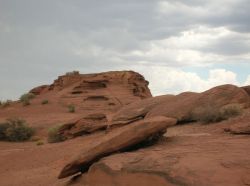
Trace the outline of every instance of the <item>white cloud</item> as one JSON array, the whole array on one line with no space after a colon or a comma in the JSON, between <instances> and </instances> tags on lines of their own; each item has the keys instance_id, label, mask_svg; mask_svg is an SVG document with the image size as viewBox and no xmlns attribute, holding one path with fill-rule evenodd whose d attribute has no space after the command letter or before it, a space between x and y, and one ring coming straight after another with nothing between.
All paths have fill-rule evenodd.
<instances>
[{"instance_id":1,"label":"white cloud","mask_svg":"<svg viewBox=\"0 0 250 186\"><path fill-rule=\"evenodd\" d=\"M198 26L182 32L179 35L173 36L158 40L152 40L147 42L148 47L143 48L139 48L135 50L121 54L117 53L120 57L129 61L146 61L150 63L158 64L162 64L166 65L170 67L185 66L210 66L218 64L222 64L235 63L235 61L242 62L250 60L249 53L243 53L248 51L248 46L247 42L250 41L250 34L239 34L232 31L224 27L218 27L214 28L202 25Z\"/></svg>"},{"instance_id":2,"label":"white cloud","mask_svg":"<svg viewBox=\"0 0 250 186\"><path fill-rule=\"evenodd\" d=\"M228 84L241 85L237 80L237 76L234 72L228 71L224 69L214 69L209 71L209 75L207 79L201 77L196 73L183 71L176 68L172 68L160 66L157 67L153 66L151 67L135 67L136 70L144 74L146 79L149 80L150 84L149 86L153 94L154 95L173 94L177 94L186 91L201 92L213 87L224 84ZM249 79L250 81L250 76Z\"/></svg>"},{"instance_id":3,"label":"white cloud","mask_svg":"<svg viewBox=\"0 0 250 186\"><path fill-rule=\"evenodd\" d=\"M245 85L250 85L250 74L249 74L244 84Z\"/></svg>"}]
</instances>

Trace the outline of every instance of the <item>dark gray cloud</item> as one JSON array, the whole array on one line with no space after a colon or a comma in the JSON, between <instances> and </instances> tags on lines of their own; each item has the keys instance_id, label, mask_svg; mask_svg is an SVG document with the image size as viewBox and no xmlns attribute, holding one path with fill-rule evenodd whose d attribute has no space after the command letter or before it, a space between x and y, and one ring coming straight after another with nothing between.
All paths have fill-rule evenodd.
<instances>
[{"instance_id":1,"label":"dark gray cloud","mask_svg":"<svg viewBox=\"0 0 250 186\"><path fill-rule=\"evenodd\" d=\"M215 59L214 55L222 56L218 63L223 63L223 57L228 60L228 56L237 56L236 62L250 59L245 57L249 54L250 32L250 23L248 19L250 15L250 5L247 0L236 1L232 0L213 1L203 0L143 0L102 0L71 0L42 0L0 0L0 85L5 91L0 91L0 99L9 97L13 98L36 85L51 82L58 75L74 69L79 69L85 73L116 69L129 69L132 65L143 66L163 66L176 67L195 64L190 62L196 60L196 64L202 65ZM186 46L191 42L184 37L183 44L179 47L178 38L183 38L183 33L190 30L195 30L199 25L209 29L223 28L229 32L214 39L205 38L198 46ZM174 36L177 40L173 45L167 42ZM210 33L211 37L217 33ZM244 59L239 55L245 55ZM199 42L195 39L194 43Z\"/></svg>"}]
</instances>

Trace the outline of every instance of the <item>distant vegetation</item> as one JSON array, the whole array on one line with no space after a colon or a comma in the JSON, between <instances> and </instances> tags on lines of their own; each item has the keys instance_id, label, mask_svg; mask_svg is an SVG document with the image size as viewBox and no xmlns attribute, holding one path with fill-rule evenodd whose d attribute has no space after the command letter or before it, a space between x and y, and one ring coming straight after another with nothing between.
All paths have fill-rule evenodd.
<instances>
[{"instance_id":1,"label":"distant vegetation","mask_svg":"<svg viewBox=\"0 0 250 186\"><path fill-rule=\"evenodd\" d=\"M68 110L70 113L74 113L75 111L75 107L72 103L71 105L68 105Z\"/></svg>"},{"instance_id":2,"label":"distant vegetation","mask_svg":"<svg viewBox=\"0 0 250 186\"><path fill-rule=\"evenodd\" d=\"M68 76L75 75L79 75L79 71L73 71L71 72L67 72L66 75Z\"/></svg>"},{"instance_id":3,"label":"distant vegetation","mask_svg":"<svg viewBox=\"0 0 250 186\"><path fill-rule=\"evenodd\" d=\"M36 96L32 93L27 93L23 94L20 98L20 100L23 104L23 106L31 105L30 104L30 100L34 98Z\"/></svg>"},{"instance_id":4,"label":"distant vegetation","mask_svg":"<svg viewBox=\"0 0 250 186\"><path fill-rule=\"evenodd\" d=\"M10 105L12 101L11 100L8 100L4 101L0 101L0 107L3 108L4 108Z\"/></svg>"},{"instance_id":5,"label":"distant vegetation","mask_svg":"<svg viewBox=\"0 0 250 186\"><path fill-rule=\"evenodd\" d=\"M36 144L37 146L44 145L44 142L40 140L36 142Z\"/></svg>"},{"instance_id":6,"label":"distant vegetation","mask_svg":"<svg viewBox=\"0 0 250 186\"><path fill-rule=\"evenodd\" d=\"M0 124L0 140L13 141L24 141L30 139L34 132L33 128L29 127L25 121L20 119L9 119L5 122Z\"/></svg>"},{"instance_id":7,"label":"distant vegetation","mask_svg":"<svg viewBox=\"0 0 250 186\"><path fill-rule=\"evenodd\" d=\"M50 102L48 100L44 100L40 103L42 104L45 105L43 104L48 104Z\"/></svg>"},{"instance_id":8,"label":"distant vegetation","mask_svg":"<svg viewBox=\"0 0 250 186\"><path fill-rule=\"evenodd\" d=\"M51 143L61 142L65 140L65 137L60 134L59 131L59 130L61 126L60 125L58 126L54 126L56 127L49 128L48 133L48 142Z\"/></svg>"},{"instance_id":9,"label":"distant vegetation","mask_svg":"<svg viewBox=\"0 0 250 186\"><path fill-rule=\"evenodd\" d=\"M193 119L196 120L200 121L204 123L211 123L218 122L229 119L229 118L237 116L241 114L242 112L242 107L238 104L232 104L223 107L220 109L212 106L208 106L195 111L193 114Z\"/></svg>"}]
</instances>

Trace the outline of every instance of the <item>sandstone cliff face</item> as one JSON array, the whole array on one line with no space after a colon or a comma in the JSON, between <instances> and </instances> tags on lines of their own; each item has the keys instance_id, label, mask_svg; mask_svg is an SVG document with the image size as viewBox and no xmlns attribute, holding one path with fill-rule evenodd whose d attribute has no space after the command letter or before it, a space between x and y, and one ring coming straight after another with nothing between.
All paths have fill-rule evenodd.
<instances>
[{"instance_id":1,"label":"sandstone cliff face","mask_svg":"<svg viewBox=\"0 0 250 186\"><path fill-rule=\"evenodd\" d=\"M70 98L78 100L80 98L82 103L89 106L93 105L94 106L99 104L109 106L117 106L119 107L130 103L136 101L146 98L152 97L151 93L148 87L148 81L145 80L143 76L135 72L131 71L115 71L93 74L80 74L76 71L74 71L58 77L54 82L54 83L48 86L44 85L33 89L29 91L37 95L41 95L50 92L56 92L60 97L65 99Z\"/></svg>"},{"instance_id":2,"label":"sandstone cliff face","mask_svg":"<svg viewBox=\"0 0 250 186\"><path fill-rule=\"evenodd\" d=\"M77 112L81 112L83 115L74 121L63 126L60 132L64 135L69 138L92 132L97 130L101 130L107 127L109 118L111 114L119 109L123 106L143 99L152 97L151 93L148 87L148 83L143 76L132 71L115 71L96 74L85 74L83 75L76 72L69 73L63 76L59 76L57 80L55 80L53 84L47 87L47 92L56 92L57 95L60 95L59 100L66 104L72 104L76 106Z\"/></svg>"}]
</instances>

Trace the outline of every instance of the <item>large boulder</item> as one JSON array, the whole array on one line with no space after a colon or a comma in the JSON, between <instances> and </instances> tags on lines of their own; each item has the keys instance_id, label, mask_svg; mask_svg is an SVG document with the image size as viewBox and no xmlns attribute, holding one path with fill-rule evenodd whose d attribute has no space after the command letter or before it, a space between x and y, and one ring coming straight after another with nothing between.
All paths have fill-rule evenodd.
<instances>
[{"instance_id":1,"label":"large boulder","mask_svg":"<svg viewBox=\"0 0 250 186\"><path fill-rule=\"evenodd\" d=\"M95 132L99 130L104 130L106 129L108 125L108 121L106 115L101 113L97 113L95 114L90 114L79 119L62 125L59 130L60 135L62 135L67 138L71 138Z\"/></svg>"},{"instance_id":2,"label":"large boulder","mask_svg":"<svg viewBox=\"0 0 250 186\"><path fill-rule=\"evenodd\" d=\"M139 121L126 126L115 129L107 134L104 138L100 140L100 143L90 147L89 150L82 152L79 157L74 160L65 166L57 178L64 178L75 174L79 172L83 172L87 171L92 164L97 161L103 157L111 154L116 152L125 150L146 140L159 133L163 132L170 126L174 125L177 121L175 119L163 117L156 117L148 119Z\"/></svg>"},{"instance_id":3,"label":"large boulder","mask_svg":"<svg viewBox=\"0 0 250 186\"><path fill-rule=\"evenodd\" d=\"M189 92L185 92L175 96L171 95L160 96L146 99L132 103L123 107L112 115L110 125L126 124L133 121L141 119L145 117L148 118L156 116L163 116L176 118L180 122L188 122L194 120L198 117L199 110L209 107L215 109L219 109L227 105L237 104L241 107L247 106L249 102L249 97L245 89L232 85L224 85L215 87L204 92L200 93Z\"/></svg>"},{"instance_id":4,"label":"large boulder","mask_svg":"<svg viewBox=\"0 0 250 186\"><path fill-rule=\"evenodd\" d=\"M166 101L160 104L159 104L147 113L146 118L158 116L163 116L176 118L179 122L183 122L192 120L196 118L195 113L197 113L197 110L203 109L207 107L211 107L215 109L219 109L227 105L237 104L241 107L246 107L249 103L249 97L245 90L236 86L232 85L221 85L223 86L218 86L201 93L183 93L176 96L172 99L170 101Z\"/></svg>"},{"instance_id":5,"label":"large boulder","mask_svg":"<svg viewBox=\"0 0 250 186\"><path fill-rule=\"evenodd\" d=\"M86 174L77 181L82 184L100 186L106 185L111 186L153 186L239 186L249 185L250 181L249 177L250 171L250 148L249 150L250 141L248 137L236 136L230 136L211 134L210 135L202 133L202 129L196 128L196 132L200 130L198 134L194 135L190 130L186 131L188 136L179 136L169 137L167 141L159 143L151 147L132 152L115 154L104 158L91 166L87 174ZM181 131L186 130L178 128Z\"/></svg>"},{"instance_id":6,"label":"large boulder","mask_svg":"<svg viewBox=\"0 0 250 186\"><path fill-rule=\"evenodd\" d=\"M110 125L126 124L132 122L136 120L139 120L145 117L146 114L153 108L160 103L169 101L173 99L174 95L165 95L163 96L159 96L138 101L135 102L127 105L123 107L112 115L112 119L110 123Z\"/></svg>"}]
</instances>

